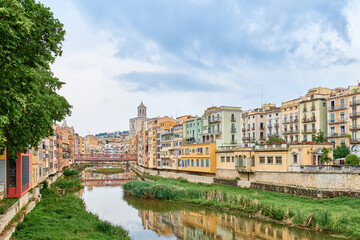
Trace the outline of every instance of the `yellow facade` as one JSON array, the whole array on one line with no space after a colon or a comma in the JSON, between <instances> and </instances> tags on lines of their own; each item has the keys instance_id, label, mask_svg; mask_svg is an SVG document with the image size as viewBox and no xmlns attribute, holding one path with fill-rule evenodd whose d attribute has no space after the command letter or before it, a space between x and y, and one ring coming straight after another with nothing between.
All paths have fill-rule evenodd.
<instances>
[{"instance_id":1,"label":"yellow facade","mask_svg":"<svg viewBox=\"0 0 360 240\"><path fill-rule=\"evenodd\" d=\"M38 151L34 151L36 150L33 148L31 150L31 160L32 164L31 171L32 169L31 176L31 185L32 187L36 187L39 183L39 170Z\"/></svg>"},{"instance_id":2,"label":"yellow facade","mask_svg":"<svg viewBox=\"0 0 360 240\"><path fill-rule=\"evenodd\" d=\"M281 113L282 119L281 121L283 126L282 129L282 139L283 139L287 142L293 142L298 141L300 140L299 135L299 116L300 112L299 105L300 99L292 99L294 100L287 101L282 103L281 109Z\"/></svg>"},{"instance_id":3,"label":"yellow facade","mask_svg":"<svg viewBox=\"0 0 360 240\"><path fill-rule=\"evenodd\" d=\"M198 172L211 173L216 173L216 143L198 143L200 144L181 145L181 160L179 163L178 169L184 171Z\"/></svg>"}]
</instances>

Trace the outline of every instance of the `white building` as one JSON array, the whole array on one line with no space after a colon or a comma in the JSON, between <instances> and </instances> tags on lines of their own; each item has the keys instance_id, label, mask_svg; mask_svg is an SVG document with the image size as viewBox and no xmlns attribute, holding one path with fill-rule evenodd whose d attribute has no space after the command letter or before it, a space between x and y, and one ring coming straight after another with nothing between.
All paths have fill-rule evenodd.
<instances>
[{"instance_id":1,"label":"white building","mask_svg":"<svg viewBox=\"0 0 360 240\"><path fill-rule=\"evenodd\" d=\"M146 106L145 106L142 101L141 104L136 108L138 109L137 113L137 117L129 120L129 135L132 136L136 134L140 129L143 121L146 121Z\"/></svg>"}]
</instances>

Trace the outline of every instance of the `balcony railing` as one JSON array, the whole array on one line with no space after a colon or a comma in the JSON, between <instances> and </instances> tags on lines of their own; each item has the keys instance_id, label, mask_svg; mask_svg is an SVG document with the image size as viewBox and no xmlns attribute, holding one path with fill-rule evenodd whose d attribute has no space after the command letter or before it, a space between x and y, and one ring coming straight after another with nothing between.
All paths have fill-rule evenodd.
<instances>
[{"instance_id":1,"label":"balcony railing","mask_svg":"<svg viewBox=\"0 0 360 240\"><path fill-rule=\"evenodd\" d=\"M330 106L328 107L328 111L335 111L344 109L348 108L344 105L339 105L335 106Z\"/></svg>"},{"instance_id":2,"label":"balcony railing","mask_svg":"<svg viewBox=\"0 0 360 240\"><path fill-rule=\"evenodd\" d=\"M213 117L215 118L210 118L208 122L211 123L216 123L221 121L221 117Z\"/></svg>"},{"instance_id":3,"label":"balcony railing","mask_svg":"<svg viewBox=\"0 0 360 240\"><path fill-rule=\"evenodd\" d=\"M350 101L350 104L348 105L353 106L360 105L360 100L356 101Z\"/></svg>"},{"instance_id":4,"label":"balcony railing","mask_svg":"<svg viewBox=\"0 0 360 240\"><path fill-rule=\"evenodd\" d=\"M235 117L231 117L230 121L233 122L237 121L236 120L236 118Z\"/></svg>"},{"instance_id":5,"label":"balcony railing","mask_svg":"<svg viewBox=\"0 0 360 240\"><path fill-rule=\"evenodd\" d=\"M310 129L312 130L308 129L305 129L301 132L304 134L316 133L317 132L316 129Z\"/></svg>"},{"instance_id":6,"label":"balcony railing","mask_svg":"<svg viewBox=\"0 0 360 240\"><path fill-rule=\"evenodd\" d=\"M260 136L260 140L265 140L265 136Z\"/></svg>"},{"instance_id":7,"label":"balcony railing","mask_svg":"<svg viewBox=\"0 0 360 240\"><path fill-rule=\"evenodd\" d=\"M360 144L360 139L354 139L350 140L350 143L353 144Z\"/></svg>"},{"instance_id":8,"label":"balcony railing","mask_svg":"<svg viewBox=\"0 0 360 240\"><path fill-rule=\"evenodd\" d=\"M359 112L354 112L350 114L349 117L351 118L355 118L360 117L360 112L358 113Z\"/></svg>"},{"instance_id":9,"label":"balcony railing","mask_svg":"<svg viewBox=\"0 0 360 240\"><path fill-rule=\"evenodd\" d=\"M345 119L339 119L341 120L337 119L339 120L331 119L329 120L329 124L335 124L344 123L348 121L344 118Z\"/></svg>"},{"instance_id":10,"label":"balcony railing","mask_svg":"<svg viewBox=\"0 0 360 240\"><path fill-rule=\"evenodd\" d=\"M307 112L307 108L303 108L303 112Z\"/></svg>"},{"instance_id":11,"label":"balcony railing","mask_svg":"<svg viewBox=\"0 0 360 240\"><path fill-rule=\"evenodd\" d=\"M250 129L255 130L255 127L254 126Z\"/></svg>"},{"instance_id":12,"label":"balcony railing","mask_svg":"<svg viewBox=\"0 0 360 240\"><path fill-rule=\"evenodd\" d=\"M275 123L274 126L275 128L279 128L279 124L277 123Z\"/></svg>"},{"instance_id":13,"label":"balcony railing","mask_svg":"<svg viewBox=\"0 0 360 240\"><path fill-rule=\"evenodd\" d=\"M264 126L260 126L260 130L264 130Z\"/></svg>"},{"instance_id":14,"label":"balcony railing","mask_svg":"<svg viewBox=\"0 0 360 240\"><path fill-rule=\"evenodd\" d=\"M238 142L236 140L232 139L231 142L231 144L236 144Z\"/></svg>"},{"instance_id":15,"label":"balcony railing","mask_svg":"<svg viewBox=\"0 0 360 240\"><path fill-rule=\"evenodd\" d=\"M312 106L311 109L311 111L315 111L316 107L315 109L315 106Z\"/></svg>"},{"instance_id":16,"label":"balcony railing","mask_svg":"<svg viewBox=\"0 0 360 240\"><path fill-rule=\"evenodd\" d=\"M236 170L239 172L250 172L250 170L248 170L247 171L246 166L236 166Z\"/></svg>"},{"instance_id":17,"label":"balcony railing","mask_svg":"<svg viewBox=\"0 0 360 240\"><path fill-rule=\"evenodd\" d=\"M312 118L304 118L302 119L303 123L311 122L315 122L316 120L316 118L314 117L310 117Z\"/></svg>"},{"instance_id":18,"label":"balcony railing","mask_svg":"<svg viewBox=\"0 0 360 240\"><path fill-rule=\"evenodd\" d=\"M242 132L245 132L247 130L244 128L242 128Z\"/></svg>"},{"instance_id":19,"label":"balcony railing","mask_svg":"<svg viewBox=\"0 0 360 240\"><path fill-rule=\"evenodd\" d=\"M231 128L230 132L232 133L236 133L236 128Z\"/></svg>"},{"instance_id":20,"label":"balcony railing","mask_svg":"<svg viewBox=\"0 0 360 240\"><path fill-rule=\"evenodd\" d=\"M360 125L351 125L350 128L351 132L352 131L360 130Z\"/></svg>"},{"instance_id":21,"label":"balcony railing","mask_svg":"<svg viewBox=\"0 0 360 240\"><path fill-rule=\"evenodd\" d=\"M345 133L339 133L341 134L335 133L330 133L330 134L326 136L329 138L335 138L339 137L342 138L347 136L347 134Z\"/></svg>"},{"instance_id":22,"label":"balcony railing","mask_svg":"<svg viewBox=\"0 0 360 240\"><path fill-rule=\"evenodd\" d=\"M249 141L251 139L248 137L242 137L242 140L245 141Z\"/></svg>"},{"instance_id":23,"label":"balcony railing","mask_svg":"<svg viewBox=\"0 0 360 240\"><path fill-rule=\"evenodd\" d=\"M270 124L269 123L268 128L272 128L272 125Z\"/></svg>"}]
</instances>

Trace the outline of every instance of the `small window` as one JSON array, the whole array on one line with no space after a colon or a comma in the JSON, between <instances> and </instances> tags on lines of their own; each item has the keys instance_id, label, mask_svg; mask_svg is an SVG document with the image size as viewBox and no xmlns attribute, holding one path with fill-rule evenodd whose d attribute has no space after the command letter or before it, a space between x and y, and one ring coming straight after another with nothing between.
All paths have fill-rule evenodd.
<instances>
[{"instance_id":1,"label":"small window","mask_svg":"<svg viewBox=\"0 0 360 240\"><path fill-rule=\"evenodd\" d=\"M282 157L276 157L276 164L282 164Z\"/></svg>"},{"instance_id":2,"label":"small window","mask_svg":"<svg viewBox=\"0 0 360 240\"><path fill-rule=\"evenodd\" d=\"M232 162L234 162L234 155L232 158Z\"/></svg>"},{"instance_id":3,"label":"small window","mask_svg":"<svg viewBox=\"0 0 360 240\"><path fill-rule=\"evenodd\" d=\"M209 154L209 149L210 148L206 147L206 154Z\"/></svg>"},{"instance_id":4,"label":"small window","mask_svg":"<svg viewBox=\"0 0 360 240\"><path fill-rule=\"evenodd\" d=\"M265 164L265 157L260 157L260 164Z\"/></svg>"},{"instance_id":5,"label":"small window","mask_svg":"<svg viewBox=\"0 0 360 240\"><path fill-rule=\"evenodd\" d=\"M297 163L298 162L297 159L297 155L293 155L293 163Z\"/></svg>"},{"instance_id":6,"label":"small window","mask_svg":"<svg viewBox=\"0 0 360 240\"><path fill-rule=\"evenodd\" d=\"M199 167L199 159L197 159L196 162L196 167Z\"/></svg>"},{"instance_id":7,"label":"small window","mask_svg":"<svg viewBox=\"0 0 360 240\"><path fill-rule=\"evenodd\" d=\"M226 162L230 162L230 156L227 156L226 158Z\"/></svg>"},{"instance_id":8,"label":"small window","mask_svg":"<svg viewBox=\"0 0 360 240\"><path fill-rule=\"evenodd\" d=\"M206 167L209 167L209 159L206 159Z\"/></svg>"},{"instance_id":9,"label":"small window","mask_svg":"<svg viewBox=\"0 0 360 240\"><path fill-rule=\"evenodd\" d=\"M273 157L267 157L267 163L269 164L273 164Z\"/></svg>"},{"instance_id":10,"label":"small window","mask_svg":"<svg viewBox=\"0 0 360 240\"><path fill-rule=\"evenodd\" d=\"M203 160L205 159L201 159L201 167L204 167L204 161Z\"/></svg>"},{"instance_id":11,"label":"small window","mask_svg":"<svg viewBox=\"0 0 360 240\"><path fill-rule=\"evenodd\" d=\"M221 157L221 162L225 162L225 157Z\"/></svg>"},{"instance_id":12,"label":"small window","mask_svg":"<svg viewBox=\"0 0 360 240\"><path fill-rule=\"evenodd\" d=\"M192 158L191 163L191 167L194 167L194 160Z\"/></svg>"}]
</instances>

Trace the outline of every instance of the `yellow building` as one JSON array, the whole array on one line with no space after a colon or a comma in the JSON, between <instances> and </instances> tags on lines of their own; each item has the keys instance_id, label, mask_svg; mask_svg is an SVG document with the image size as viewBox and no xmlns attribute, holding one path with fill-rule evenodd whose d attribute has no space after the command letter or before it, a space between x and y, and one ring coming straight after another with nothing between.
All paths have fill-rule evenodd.
<instances>
[{"instance_id":1,"label":"yellow building","mask_svg":"<svg viewBox=\"0 0 360 240\"><path fill-rule=\"evenodd\" d=\"M320 165L319 157L320 157L322 148L333 148L332 144L328 143L322 144L290 144L268 145L260 146L262 145L253 145L249 147L223 148L218 149L216 153L216 173L218 177L237 178L248 180L252 180L254 176L252 173L265 171L276 172L299 171L301 166L308 165Z\"/></svg>"},{"instance_id":2,"label":"yellow building","mask_svg":"<svg viewBox=\"0 0 360 240\"><path fill-rule=\"evenodd\" d=\"M31 186L32 188L37 186L39 183L39 167L38 152L40 151L35 151L35 150L33 147L31 150L31 160L32 164L31 171Z\"/></svg>"},{"instance_id":3,"label":"yellow building","mask_svg":"<svg viewBox=\"0 0 360 240\"><path fill-rule=\"evenodd\" d=\"M331 94L327 100L328 110L328 133L327 137L329 138L329 142L333 143L336 147L342 143L344 143L349 147L349 138L346 136L350 135L349 126L349 118L353 119L357 116L349 116L350 111L349 106L349 89L338 89L335 93Z\"/></svg>"},{"instance_id":4,"label":"yellow building","mask_svg":"<svg viewBox=\"0 0 360 240\"><path fill-rule=\"evenodd\" d=\"M178 164L178 169L184 171L198 172L211 173L216 173L216 143L197 143L199 144L181 145L181 160Z\"/></svg>"},{"instance_id":5,"label":"yellow building","mask_svg":"<svg viewBox=\"0 0 360 240\"><path fill-rule=\"evenodd\" d=\"M6 185L6 161L6 151L5 149L2 155L0 155L0 200L4 198L5 197Z\"/></svg>"},{"instance_id":6,"label":"yellow building","mask_svg":"<svg viewBox=\"0 0 360 240\"><path fill-rule=\"evenodd\" d=\"M149 136L148 134L149 154L148 167L151 168L156 168L161 165L161 159L160 155L161 149L160 142L161 134L161 130L168 130L172 128L176 123L176 120L172 118L165 116L165 117L149 119L148 120L147 125L148 123Z\"/></svg>"},{"instance_id":7,"label":"yellow building","mask_svg":"<svg viewBox=\"0 0 360 240\"><path fill-rule=\"evenodd\" d=\"M291 143L297 141L299 141L299 116L300 112L299 105L300 99L292 99L294 100L287 101L282 103L281 109L282 121L283 128L282 129L282 138L287 142Z\"/></svg>"}]
</instances>

